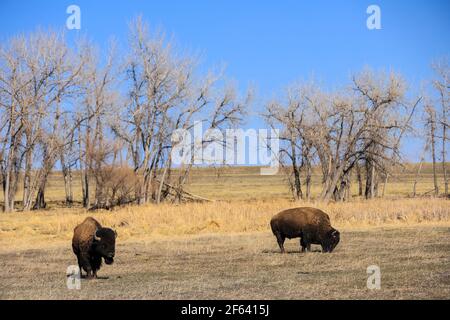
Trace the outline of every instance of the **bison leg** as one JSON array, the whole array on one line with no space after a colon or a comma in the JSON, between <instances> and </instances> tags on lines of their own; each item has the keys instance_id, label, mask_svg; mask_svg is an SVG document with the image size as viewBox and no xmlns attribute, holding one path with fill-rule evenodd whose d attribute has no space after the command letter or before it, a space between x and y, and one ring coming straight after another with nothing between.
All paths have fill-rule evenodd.
<instances>
[{"instance_id":1,"label":"bison leg","mask_svg":"<svg viewBox=\"0 0 450 320\"><path fill-rule=\"evenodd\" d=\"M285 237L279 233L277 233L276 236L279 247L280 247L281 253L285 253L284 246Z\"/></svg>"},{"instance_id":2,"label":"bison leg","mask_svg":"<svg viewBox=\"0 0 450 320\"><path fill-rule=\"evenodd\" d=\"M81 254L80 257L80 262L82 267L86 272L87 273L86 277L87 279L91 279L92 277L92 268L90 262L89 256L86 254Z\"/></svg>"},{"instance_id":3,"label":"bison leg","mask_svg":"<svg viewBox=\"0 0 450 320\"><path fill-rule=\"evenodd\" d=\"M302 237L300 240L301 252L305 252L307 246L303 240Z\"/></svg>"},{"instance_id":4,"label":"bison leg","mask_svg":"<svg viewBox=\"0 0 450 320\"><path fill-rule=\"evenodd\" d=\"M302 237L300 241L301 249L302 253L303 252L311 251L311 244L309 243L308 242L305 238L306 237Z\"/></svg>"},{"instance_id":5,"label":"bison leg","mask_svg":"<svg viewBox=\"0 0 450 320\"><path fill-rule=\"evenodd\" d=\"M82 266L80 261L78 262L79 270L80 277L81 279L83 274L82 271Z\"/></svg>"},{"instance_id":6,"label":"bison leg","mask_svg":"<svg viewBox=\"0 0 450 320\"><path fill-rule=\"evenodd\" d=\"M100 268L101 264L101 257L97 256L93 256L95 257L92 257L90 262L92 269L94 278L97 278L97 272Z\"/></svg>"}]
</instances>

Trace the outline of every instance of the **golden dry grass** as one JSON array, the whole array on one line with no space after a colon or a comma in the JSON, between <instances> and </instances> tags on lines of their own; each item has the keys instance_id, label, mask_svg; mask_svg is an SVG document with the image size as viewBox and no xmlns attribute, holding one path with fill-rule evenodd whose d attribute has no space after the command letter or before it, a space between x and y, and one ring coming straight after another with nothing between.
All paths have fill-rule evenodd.
<instances>
[{"instance_id":1,"label":"golden dry grass","mask_svg":"<svg viewBox=\"0 0 450 320\"><path fill-rule=\"evenodd\" d=\"M66 267L76 264L76 259L71 250L69 241L54 247L0 254L0 299L318 299L448 299L450 295L450 262L448 254L450 247L450 227L422 225L411 227L373 227L362 230L342 230L340 243L332 254L324 254L315 251L320 247L312 245L313 252L300 253L298 239L287 241L286 246L287 254L280 254L274 236L268 231L255 233L203 235L158 239L119 241L117 246L115 264L102 266L98 276L109 278L88 281L82 278L80 290L69 290L66 285ZM378 265L381 272L381 289L369 290L366 285L368 276L366 270L369 265Z\"/></svg>"},{"instance_id":2,"label":"golden dry grass","mask_svg":"<svg viewBox=\"0 0 450 320\"><path fill-rule=\"evenodd\" d=\"M218 201L210 203L189 203L175 206L170 204L139 206L130 206L113 211L88 212L80 208L66 209L54 209L46 211L0 214L0 251L14 250L20 248L32 248L71 239L73 228L88 216L93 216L104 225L116 228L121 241L170 236L180 236L210 233L231 233L269 231L269 222L271 217L282 209L299 206L312 206L320 208L329 214L332 222L337 228L362 228L374 226L409 226L419 224L450 224L450 208L448 200L429 198L427 199L399 199L363 201L324 204L318 203L292 202L288 200L244 201Z\"/></svg>"},{"instance_id":3,"label":"golden dry grass","mask_svg":"<svg viewBox=\"0 0 450 320\"><path fill-rule=\"evenodd\" d=\"M287 181L285 175L280 171L277 175L261 176L259 167L233 167L229 168L212 169L208 168L196 168L191 175L187 189L195 194L198 194L211 199L222 200L254 200L279 198L286 199L293 198L287 186ZM403 170L399 168L389 177L385 192L385 198L407 197L412 195L414 182L416 176L417 164L406 164ZM416 186L416 191L417 195L429 194L433 189L433 177L431 164L425 163L423 167ZM312 197L319 195L322 187L321 182L322 177L317 167L313 172L311 189ZM351 193L353 198L358 198L358 184L354 175L351 186ZM443 189L443 178L441 165L437 169L438 176L438 180L441 190ZM383 183L380 183L379 195L382 193Z\"/></svg>"},{"instance_id":4,"label":"golden dry grass","mask_svg":"<svg viewBox=\"0 0 450 320\"><path fill-rule=\"evenodd\" d=\"M61 176L56 173L51 178L46 197L51 202L47 211L0 213L0 299L180 299L353 299L407 299L450 298L450 262L448 254L450 247L450 211L449 200L442 198L404 198L412 187L411 174L391 179L386 198L367 201L357 198L345 203L292 202L282 176L259 176L257 168L235 168L222 171L218 176L213 169L196 170L188 185L189 190L197 194L219 200L208 203L167 204L123 207L113 211L87 211L79 207L63 208L60 204L64 196ZM341 241L334 254L299 253L298 239L286 242L286 249L291 254L281 255L269 226L270 218L280 210L299 206L312 206L320 208L329 214L333 225L341 231ZM74 227L88 216L93 216L104 225L115 228L118 232L116 264L102 268L99 275L110 277L106 280L82 281L82 290L67 290L65 277L66 267L77 262L71 250L71 239ZM367 277L366 268L373 263L379 265L382 271L382 290L370 292L365 285ZM430 176L423 175L417 190L425 192L431 185ZM79 200L80 194L76 184L75 197ZM312 189L318 192L318 185Z\"/></svg>"},{"instance_id":5,"label":"golden dry grass","mask_svg":"<svg viewBox=\"0 0 450 320\"><path fill-rule=\"evenodd\" d=\"M259 167L252 167L193 168L191 172L186 189L191 192L210 199L219 200L254 200L291 199L292 195L289 191L285 175L281 171L276 175L261 176ZM412 196L417 164L406 164L403 169L397 168L396 172L389 178L384 197L391 198ZM46 199L50 207L59 207L64 200L64 182L61 172L55 171L49 177L46 189ZM417 195L422 195L433 190L433 178L431 164L425 162L417 186ZM321 177L318 167L313 172L311 193L313 197L318 195L321 190ZM82 193L79 173L74 171L73 188L75 201L81 201ZM354 176L350 191L353 197L357 199L358 186ZM442 165L438 165L438 180L441 190L443 189ZM23 192L21 182L16 195L16 200L20 201ZM3 193L0 191L0 205L3 201ZM92 196L94 196L95 188L91 187ZM380 195L384 184L380 184Z\"/></svg>"}]
</instances>

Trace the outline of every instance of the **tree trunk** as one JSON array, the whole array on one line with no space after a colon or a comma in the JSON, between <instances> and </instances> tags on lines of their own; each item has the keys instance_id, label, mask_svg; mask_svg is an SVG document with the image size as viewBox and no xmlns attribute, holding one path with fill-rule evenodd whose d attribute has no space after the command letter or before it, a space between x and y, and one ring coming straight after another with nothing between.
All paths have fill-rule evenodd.
<instances>
[{"instance_id":1,"label":"tree trunk","mask_svg":"<svg viewBox=\"0 0 450 320\"><path fill-rule=\"evenodd\" d=\"M418 169L416 173L414 182L413 187L413 197L416 197L417 191L416 193L416 188L418 180L423 164L424 159L423 157L420 161Z\"/></svg>"},{"instance_id":2,"label":"tree trunk","mask_svg":"<svg viewBox=\"0 0 450 320\"><path fill-rule=\"evenodd\" d=\"M360 196L360 198L363 194L363 181L362 177L361 168L359 164L356 164L356 168L358 184L358 196Z\"/></svg>"},{"instance_id":3,"label":"tree trunk","mask_svg":"<svg viewBox=\"0 0 450 320\"><path fill-rule=\"evenodd\" d=\"M352 182L352 172L351 170L348 174L346 182L346 188L345 197L346 201L350 201L352 198L351 186Z\"/></svg>"},{"instance_id":4,"label":"tree trunk","mask_svg":"<svg viewBox=\"0 0 450 320\"><path fill-rule=\"evenodd\" d=\"M295 200L299 200L303 198L303 196L301 186L300 172L297 166L296 159L296 157L295 146L293 142L291 142L292 158L292 166L294 178L294 198Z\"/></svg>"},{"instance_id":5,"label":"tree trunk","mask_svg":"<svg viewBox=\"0 0 450 320\"><path fill-rule=\"evenodd\" d=\"M384 179L383 188L381 197L384 198L388 182L388 175L386 172Z\"/></svg>"},{"instance_id":6,"label":"tree trunk","mask_svg":"<svg viewBox=\"0 0 450 320\"><path fill-rule=\"evenodd\" d=\"M83 207L85 208L89 208L90 206L89 186L89 177L86 167L82 175L83 193Z\"/></svg>"},{"instance_id":7,"label":"tree trunk","mask_svg":"<svg viewBox=\"0 0 450 320\"><path fill-rule=\"evenodd\" d=\"M45 195L45 184L40 186L38 191L34 206L33 207L34 210L42 209L46 208Z\"/></svg>"},{"instance_id":8,"label":"tree trunk","mask_svg":"<svg viewBox=\"0 0 450 320\"><path fill-rule=\"evenodd\" d=\"M144 158L142 166L143 171L142 172L142 186L141 193L139 196L139 204L144 204L148 202L149 201L148 192L150 184L150 178L152 173L150 167L149 169L150 154L149 147L147 143L144 150Z\"/></svg>"},{"instance_id":9,"label":"tree trunk","mask_svg":"<svg viewBox=\"0 0 450 320\"><path fill-rule=\"evenodd\" d=\"M81 127L80 125L78 131L79 153L79 162L80 174L82 190L82 203L84 208L89 208L90 204L89 197L89 179L87 171L87 165L85 162L85 157L83 160L82 137ZM89 153L87 149L85 149L85 153Z\"/></svg>"},{"instance_id":10,"label":"tree trunk","mask_svg":"<svg viewBox=\"0 0 450 320\"><path fill-rule=\"evenodd\" d=\"M68 181L69 191L69 197L68 197L70 205L71 204L73 204L73 175L72 170L69 166L68 171L68 177L69 183Z\"/></svg>"},{"instance_id":11,"label":"tree trunk","mask_svg":"<svg viewBox=\"0 0 450 320\"><path fill-rule=\"evenodd\" d=\"M377 187L377 183L375 181L376 177L375 176L375 167L372 163L371 168L370 191L370 198L374 198L376 193Z\"/></svg>"},{"instance_id":12,"label":"tree trunk","mask_svg":"<svg viewBox=\"0 0 450 320\"><path fill-rule=\"evenodd\" d=\"M310 160L307 160L306 167L306 197L308 201L310 200L311 196L311 180L312 174L311 165L309 161Z\"/></svg>"},{"instance_id":13,"label":"tree trunk","mask_svg":"<svg viewBox=\"0 0 450 320\"><path fill-rule=\"evenodd\" d=\"M371 159L367 159L366 162L366 179L365 194L365 198L367 199L371 199L375 197L378 193L378 185L376 174L375 166Z\"/></svg>"},{"instance_id":14,"label":"tree trunk","mask_svg":"<svg viewBox=\"0 0 450 320\"><path fill-rule=\"evenodd\" d=\"M157 203L160 203L162 195L163 188L165 180L168 175L167 174L168 170L170 173L170 169L172 164L171 154L169 152L168 160L163 172L163 174L160 183L157 198Z\"/></svg>"},{"instance_id":15,"label":"tree trunk","mask_svg":"<svg viewBox=\"0 0 450 320\"><path fill-rule=\"evenodd\" d=\"M46 163L43 164L47 167L42 169L42 170L46 170L40 176L39 186L37 194L33 208L33 210L37 210L46 208L45 193L46 182L49 174L50 172L50 165Z\"/></svg>"},{"instance_id":16,"label":"tree trunk","mask_svg":"<svg viewBox=\"0 0 450 320\"><path fill-rule=\"evenodd\" d=\"M293 189L294 198L295 200L299 200L303 198L302 190L301 187L300 172L295 164L295 160L293 165L294 183L294 191Z\"/></svg>"},{"instance_id":17,"label":"tree trunk","mask_svg":"<svg viewBox=\"0 0 450 320\"><path fill-rule=\"evenodd\" d=\"M12 173L10 180L9 201L9 205L10 211L14 211L15 207L15 198L17 191L19 178L20 168L20 163L17 162L19 161L16 157L13 162Z\"/></svg>"},{"instance_id":18,"label":"tree trunk","mask_svg":"<svg viewBox=\"0 0 450 320\"><path fill-rule=\"evenodd\" d=\"M18 162L17 155L17 137L11 137L10 147L7 160L5 167L6 172L6 176L4 184L4 200L5 204L4 211L7 212L13 212L14 210L15 194L17 190L17 185L20 166Z\"/></svg>"},{"instance_id":19,"label":"tree trunk","mask_svg":"<svg viewBox=\"0 0 450 320\"><path fill-rule=\"evenodd\" d=\"M329 201L334 193L335 190L338 182L340 178L341 178L344 171L344 167L345 163L344 161L338 166L340 167L335 168L333 172L327 179L326 184L325 182L325 187L322 191L321 195L321 199L324 201Z\"/></svg>"},{"instance_id":20,"label":"tree trunk","mask_svg":"<svg viewBox=\"0 0 450 320\"><path fill-rule=\"evenodd\" d=\"M373 165L372 165L370 160L368 159L366 159L365 166L366 175L365 192L365 198L367 199L371 199L373 196L373 183L374 185L373 178Z\"/></svg>"},{"instance_id":21,"label":"tree trunk","mask_svg":"<svg viewBox=\"0 0 450 320\"><path fill-rule=\"evenodd\" d=\"M161 176L160 182L156 199L156 202L158 205L161 201L162 190L164 185L164 183L168 168L168 166L166 165L163 171L162 178Z\"/></svg>"},{"instance_id":22,"label":"tree trunk","mask_svg":"<svg viewBox=\"0 0 450 320\"><path fill-rule=\"evenodd\" d=\"M430 136L431 142L432 162L433 174L434 192L434 196L438 196L439 192L439 188L438 184L436 167L436 163L435 142L435 116L433 111L430 111Z\"/></svg>"},{"instance_id":23,"label":"tree trunk","mask_svg":"<svg viewBox=\"0 0 450 320\"><path fill-rule=\"evenodd\" d=\"M7 169L6 176L4 182L4 211L7 212L12 212L13 210L14 209L10 207L10 203L9 199L10 199L9 193L10 189L10 171L8 167Z\"/></svg>"},{"instance_id":24,"label":"tree trunk","mask_svg":"<svg viewBox=\"0 0 450 320\"><path fill-rule=\"evenodd\" d=\"M448 192L448 180L447 176L446 159L446 141L447 143L446 131L447 122L446 107L447 107L443 102L442 107L442 115L443 119L442 128L442 164L444 183L444 190L446 197L449 193Z\"/></svg>"},{"instance_id":25,"label":"tree trunk","mask_svg":"<svg viewBox=\"0 0 450 320\"><path fill-rule=\"evenodd\" d=\"M30 196L31 189L30 191L31 185L31 178L32 158L32 154L31 147L28 148L30 149L26 151L25 160L25 168L23 186L23 200L22 202L23 206L23 210L26 211L31 207L31 194Z\"/></svg>"},{"instance_id":26,"label":"tree trunk","mask_svg":"<svg viewBox=\"0 0 450 320\"><path fill-rule=\"evenodd\" d=\"M72 180L72 172L71 168L64 163L64 156L61 156L62 170L64 180L65 196L65 202L68 207L72 206L73 202Z\"/></svg>"}]
</instances>

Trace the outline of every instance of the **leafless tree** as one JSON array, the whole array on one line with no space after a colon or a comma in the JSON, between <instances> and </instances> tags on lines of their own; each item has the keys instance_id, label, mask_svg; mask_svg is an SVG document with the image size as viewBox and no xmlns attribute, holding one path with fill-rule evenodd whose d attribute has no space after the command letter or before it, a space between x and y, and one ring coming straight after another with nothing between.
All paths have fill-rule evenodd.
<instances>
[{"instance_id":1,"label":"leafless tree","mask_svg":"<svg viewBox=\"0 0 450 320\"><path fill-rule=\"evenodd\" d=\"M70 94L71 87L75 84L80 67L73 64L74 56L66 45L63 34L51 31L46 32L38 31L26 37L20 36L13 39L2 49L2 60L1 84L5 99L5 115L9 114L8 128L6 130L6 140L10 140L4 146L4 153L8 155L2 165L5 179L4 187L5 199L5 211L14 211L14 198L18 182L18 174L21 169L22 161L25 159L23 204L24 210L31 209L32 199L37 192L34 208L45 206L44 193L47 178L56 161L55 154L59 147L58 141L61 116L64 112L62 101L66 95ZM38 168L32 172L33 163L38 162Z\"/></svg>"},{"instance_id":2,"label":"leafless tree","mask_svg":"<svg viewBox=\"0 0 450 320\"><path fill-rule=\"evenodd\" d=\"M447 172L446 155L447 150L446 145L449 139L447 136L447 130L449 126L449 108L450 72L450 68L448 58L444 57L436 61L432 64L433 69L437 77L433 82L433 87L437 90L439 98L437 103L440 107L441 113L438 121L442 129L442 133L441 140L442 145L441 160L443 173L444 185L444 189L445 195L449 194L448 188L449 180Z\"/></svg>"},{"instance_id":3,"label":"leafless tree","mask_svg":"<svg viewBox=\"0 0 450 320\"><path fill-rule=\"evenodd\" d=\"M70 206L74 203L73 189L74 169L79 159L76 147L76 131L77 129L76 120L72 114L65 114L63 117L61 129L63 137L67 137L67 141L62 142L59 151L59 160L64 181L65 199L66 206Z\"/></svg>"},{"instance_id":4,"label":"leafless tree","mask_svg":"<svg viewBox=\"0 0 450 320\"><path fill-rule=\"evenodd\" d=\"M439 187L437 175L437 170L436 147L436 111L433 105L429 104L425 104L425 110L427 117L427 126L429 129L429 137L431 145L431 152L432 162L433 174L434 194L435 196L439 195Z\"/></svg>"},{"instance_id":5,"label":"leafless tree","mask_svg":"<svg viewBox=\"0 0 450 320\"><path fill-rule=\"evenodd\" d=\"M137 203L145 203L151 201L160 202L165 184L171 174L172 164L170 151L172 147L171 134L177 129L191 130L195 120L207 120L208 128L213 128L239 121L246 102L238 102L234 89L226 86L224 91L213 92L218 89L216 85L219 77L209 74L200 81L197 74L195 59L187 55L177 54L173 44L165 39L164 35L159 33L152 35L141 18L137 18L130 25L130 52L125 63L126 82L129 90L126 107L113 126L114 133L126 143L129 157L135 172L140 178L139 187L136 191ZM180 194L192 164L178 168L179 175L175 184ZM208 110L213 110L211 115Z\"/></svg>"},{"instance_id":6,"label":"leafless tree","mask_svg":"<svg viewBox=\"0 0 450 320\"><path fill-rule=\"evenodd\" d=\"M21 163L20 147L22 138L24 134L23 121L21 121L21 106L26 100L24 96L23 89L27 84L27 80L21 71L22 61L20 55L21 48L23 45L23 38L12 39L9 45L2 45L0 49L0 79L1 125L1 151L0 155L1 165L2 182L4 197L4 211L9 212L14 210L14 199L17 187Z\"/></svg>"},{"instance_id":7,"label":"leafless tree","mask_svg":"<svg viewBox=\"0 0 450 320\"><path fill-rule=\"evenodd\" d=\"M417 185L420 175L423 165L423 164L425 160L425 156L429 151L428 152L429 146L429 137L428 137L425 142L420 158L419 163L415 176L413 186L413 197L416 197L417 193Z\"/></svg>"},{"instance_id":8,"label":"leafless tree","mask_svg":"<svg viewBox=\"0 0 450 320\"><path fill-rule=\"evenodd\" d=\"M283 133L281 138L287 142L281 151L287 154L292 167L291 175L299 176L299 172L296 168L298 155L309 160L301 163L311 165L316 158L322 170L322 190L318 198L327 201L331 199L344 200L350 196L351 172L359 162L364 162L366 170L366 198L374 197L376 186L376 178L379 173L387 174L390 164L399 158L399 147L403 128L407 127L412 106L404 101L405 84L401 77L395 74L376 73L368 69L353 77L351 86L340 91L328 93L311 84L289 88L285 104L276 100L268 104L265 118L272 127L281 127ZM294 191L299 189L300 180L297 176L294 180ZM301 197L298 191L294 198Z\"/></svg>"},{"instance_id":9,"label":"leafless tree","mask_svg":"<svg viewBox=\"0 0 450 320\"><path fill-rule=\"evenodd\" d=\"M85 41L80 46L80 54L84 62L81 76L79 110L77 110L78 117L78 121L77 125L78 129L79 161L82 181L83 201L83 205L86 209L91 207L90 189L91 177L95 182L94 201L93 205L98 209L106 205L107 199L104 188L104 184L101 180L100 174L104 165L106 165L112 151L111 144L107 136L107 131L116 116L114 112L120 99L114 90L116 85L116 77L114 61L115 45L112 43L106 55L106 61L103 66L99 60L99 50L89 42Z\"/></svg>"}]
</instances>

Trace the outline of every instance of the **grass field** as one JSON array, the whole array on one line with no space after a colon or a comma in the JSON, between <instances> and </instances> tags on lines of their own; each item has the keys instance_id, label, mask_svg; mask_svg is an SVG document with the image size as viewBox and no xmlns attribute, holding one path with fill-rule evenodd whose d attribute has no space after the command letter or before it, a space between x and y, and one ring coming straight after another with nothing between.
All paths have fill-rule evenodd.
<instances>
[{"instance_id":1,"label":"grass field","mask_svg":"<svg viewBox=\"0 0 450 320\"><path fill-rule=\"evenodd\" d=\"M281 176L269 177L258 176L257 168L235 168L216 172L212 168L198 173L191 178L189 187L192 192L218 200L207 203L168 204L124 207L113 211L88 212L80 207L62 208L57 205L63 198L62 185L56 173L52 178L47 195L52 202L48 210L0 214L0 299L6 299L218 299L415 299L450 299L450 200L443 198L405 198L410 186L406 176L391 179L393 188L398 184L398 192L391 192L383 199L365 200L357 198L345 203L291 202ZM313 247L316 252L300 253L298 239L286 241L287 254L281 254L269 227L270 218L280 210L297 206L312 206L321 208L329 214L333 225L341 231L341 241L332 255L318 252L321 247ZM71 249L72 229L88 216L93 216L105 226L113 227L118 233L115 264L103 266L98 274L109 279L82 280L81 290L69 290L66 286L66 268L77 263ZM366 286L367 277L366 268L371 265L378 265L381 271L381 290L369 290ZM428 177L424 174L418 186L424 190L430 188Z\"/></svg>"},{"instance_id":2,"label":"grass field","mask_svg":"<svg viewBox=\"0 0 450 320\"><path fill-rule=\"evenodd\" d=\"M286 177L281 170L275 175L261 176L259 167L222 167L220 168L194 168L188 180L186 190L198 195L214 200L258 200L291 199L292 196L287 185ZM398 168L389 178L385 193L385 198L411 197L412 192L418 164L407 164L402 168ZM46 200L50 207L59 206L64 199L64 181L61 173L57 171L50 175L45 192ZM430 163L424 163L417 183L416 190L418 196L429 195L433 189L433 180L432 167ZM318 195L321 190L321 178L319 168L313 170L311 193L313 197ZM82 196L81 189L81 180L79 174L75 171L73 179L74 197L76 201L81 201ZM353 177L351 187L352 197L357 198L358 188L356 177ZM437 172L441 190L443 189L442 166L438 165ZM15 200L21 200L23 190L20 183ZM0 191L0 203L3 202L3 195ZM380 183L380 195L384 184ZM95 189L91 187L92 197ZM450 168L450 162L446 165Z\"/></svg>"},{"instance_id":3,"label":"grass field","mask_svg":"<svg viewBox=\"0 0 450 320\"><path fill-rule=\"evenodd\" d=\"M450 224L446 226L421 226L398 228L343 229L342 242L332 254L323 254L319 252L299 253L298 241L291 240L286 243L287 254L280 254L274 238L268 231L258 233L206 235L119 242L116 253L117 257L115 264L103 267L98 275L109 279L82 280L80 290L67 290L65 273L68 265L77 263L67 243L51 248L4 253L0 253L0 298L5 299L210 299L448 299L450 295ZM381 289L369 290L366 286L367 276L366 270L369 265L379 265L381 273Z\"/></svg>"}]
</instances>

